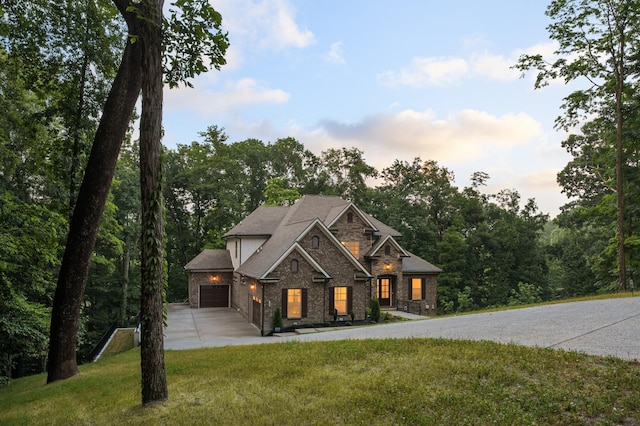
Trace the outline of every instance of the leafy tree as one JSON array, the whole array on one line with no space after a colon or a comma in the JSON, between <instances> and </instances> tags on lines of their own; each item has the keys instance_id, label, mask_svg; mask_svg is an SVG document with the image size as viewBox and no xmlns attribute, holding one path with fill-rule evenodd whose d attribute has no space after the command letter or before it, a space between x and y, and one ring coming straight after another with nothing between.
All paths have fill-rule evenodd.
<instances>
[{"instance_id":1,"label":"leafy tree","mask_svg":"<svg viewBox=\"0 0 640 426\"><path fill-rule=\"evenodd\" d=\"M626 106L638 76L638 40L640 27L640 5L634 0L553 0L545 12L553 21L547 28L551 39L559 42L559 47L555 53L560 57L552 63L546 62L541 55L522 55L516 67L521 70L538 69L535 88L546 86L552 79L562 78L566 82L584 78L590 84L588 89L575 91L565 98L563 105L565 114L556 120L557 126L567 130L579 123L583 117L601 113L613 104L615 121L615 175L618 284L621 289L626 288L626 268L624 219L625 215L625 190L624 165L626 160L624 149L624 123L630 113Z\"/></svg>"},{"instance_id":2,"label":"leafy tree","mask_svg":"<svg viewBox=\"0 0 640 426\"><path fill-rule=\"evenodd\" d=\"M42 206L17 199L7 192L0 192L0 380L12 377L12 373L16 368L19 375L42 372L46 356L50 299L55 283L55 272L61 251L61 236L65 231L66 222L63 217Z\"/></svg>"},{"instance_id":3,"label":"leafy tree","mask_svg":"<svg viewBox=\"0 0 640 426\"><path fill-rule=\"evenodd\" d=\"M300 195L297 189L286 188L285 177L270 178L266 186L264 194L265 203L263 204L273 206L292 205L296 200L300 198Z\"/></svg>"},{"instance_id":4,"label":"leafy tree","mask_svg":"<svg viewBox=\"0 0 640 426\"><path fill-rule=\"evenodd\" d=\"M144 0L131 7L126 0L112 0L128 26L128 42L125 48L121 64L108 96L94 140L93 146L72 219L55 298L52 316L48 382L63 379L77 374L75 352L78 318L80 313L81 297L84 292L90 257L95 245L97 230L113 175L118 154L137 98L143 84L142 76L148 71L143 68L144 60L149 58L150 50L162 45L161 33L162 23L161 3ZM219 29L220 17L205 1L176 0L166 25L165 46L172 46L168 56L187 58L169 63L176 66L167 72L176 84L207 68L204 64L205 57L212 66L218 67L225 62L220 53L227 49L226 36L217 31L202 31L203 26ZM153 166L148 170L153 182L151 191L156 197L160 186L155 187L156 176L160 173ZM159 128L160 120L150 117L144 123L154 123L144 127L145 134L151 134L151 129ZM143 392L143 401L156 395ZM184 32L188 25L201 31ZM141 158L150 159L154 154L147 156L141 150ZM155 91L148 88L146 92L150 95ZM152 220L162 220L160 215ZM153 96L147 99L147 104L152 100ZM186 25L182 18L189 19ZM147 140L156 140L154 135ZM156 255L152 249L151 256Z\"/></svg>"},{"instance_id":5,"label":"leafy tree","mask_svg":"<svg viewBox=\"0 0 640 426\"><path fill-rule=\"evenodd\" d=\"M363 152L355 148L348 149L344 148L338 149L332 148L322 152L320 158L314 159L309 163L313 170L310 184L304 193L315 193L329 195L337 195L350 200L357 204L363 204L367 190L366 179L377 177L377 170L367 164L363 157Z\"/></svg>"}]
</instances>

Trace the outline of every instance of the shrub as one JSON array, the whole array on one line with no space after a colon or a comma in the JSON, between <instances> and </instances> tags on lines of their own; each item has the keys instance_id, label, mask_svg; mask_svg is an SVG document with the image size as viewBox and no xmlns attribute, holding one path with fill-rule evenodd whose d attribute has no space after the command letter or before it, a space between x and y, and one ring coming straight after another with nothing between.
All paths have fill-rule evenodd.
<instances>
[{"instance_id":1,"label":"shrub","mask_svg":"<svg viewBox=\"0 0 640 426\"><path fill-rule=\"evenodd\" d=\"M278 329L282 329L283 324L282 322L282 318L280 308L276 308L273 319L273 326L274 330Z\"/></svg>"},{"instance_id":2,"label":"shrub","mask_svg":"<svg viewBox=\"0 0 640 426\"><path fill-rule=\"evenodd\" d=\"M377 322L380 320L380 306L379 301L377 298L373 298L372 300L371 298L371 320Z\"/></svg>"}]
</instances>

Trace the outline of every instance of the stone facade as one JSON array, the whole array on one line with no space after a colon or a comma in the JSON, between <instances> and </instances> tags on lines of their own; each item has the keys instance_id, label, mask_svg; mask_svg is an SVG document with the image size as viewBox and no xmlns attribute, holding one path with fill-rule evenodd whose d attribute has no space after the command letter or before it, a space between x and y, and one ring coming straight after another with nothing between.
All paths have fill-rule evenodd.
<instances>
[{"instance_id":1,"label":"stone facade","mask_svg":"<svg viewBox=\"0 0 640 426\"><path fill-rule=\"evenodd\" d=\"M189 292L189 304L191 308L199 308L199 296L200 292L199 289L201 285L230 285L233 290L233 272L194 271L192 272L188 272Z\"/></svg>"},{"instance_id":2,"label":"stone facade","mask_svg":"<svg viewBox=\"0 0 640 426\"><path fill-rule=\"evenodd\" d=\"M407 298L399 298L396 307L398 310L402 310L419 315L435 316L437 313L437 275L433 274L413 274L405 276L405 280L402 286L406 289ZM411 283L412 278L418 278L422 280L423 291L424 297L417 300L410 299Z\"/></svg>"}]
</instances>

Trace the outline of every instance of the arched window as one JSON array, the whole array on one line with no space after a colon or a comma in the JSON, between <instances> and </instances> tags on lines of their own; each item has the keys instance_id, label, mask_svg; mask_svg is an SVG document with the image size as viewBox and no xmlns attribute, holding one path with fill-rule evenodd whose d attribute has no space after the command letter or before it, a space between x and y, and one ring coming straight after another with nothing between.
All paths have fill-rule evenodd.
<instances>
[{"instance_id":1,"label":"arched window","mask_svg":"<svg viewBox=\"0 0 640 426\"><path fill-rule=\"evenodd\" d=\"M387 245L385 247L385 255L390 255L391 253L390 247L391 246Z\"/></svg>"},{"instance_id":2,"label":"arched window","mask_svg":"<svg viewBox=\"0 0 640 426\"><path fill-rule=\"evenodd\" d=\"M293 259L290 264L291 270L291 272L298 272L298 261L297 259Z\"/></svg>"},{"instance_id":3,"label":"arched window","mask_svg":"<svg viewBox=\"0 0 640 426\"><path fill-rule=\"evenodd\" d=\"M353 213L349 212L347 215L347 221L348 223L352 223L353 221Z\"/></svg>"},{"instance_id":4,"label":"arched window","mask_svg":"<svg viewBox=\"0 0 640 426\"><path fill-rule=\"evenodd\" d=\"M313 236L311 240L311 247L314 249L320 248L319 247L320 240L318 236Z\"/></svg>"}]
</instances>

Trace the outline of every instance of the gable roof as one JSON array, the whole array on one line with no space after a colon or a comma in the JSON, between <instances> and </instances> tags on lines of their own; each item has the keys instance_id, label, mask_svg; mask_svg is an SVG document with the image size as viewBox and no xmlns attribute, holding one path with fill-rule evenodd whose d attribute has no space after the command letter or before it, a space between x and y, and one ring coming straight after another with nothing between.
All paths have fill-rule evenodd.
<instances>
[{"instance_id":1,"label":"gable roof","mask_svg":"<svg viewBox=\"0 0 640 426\"><path fill-rule=\"evenodd\" d=\"M230 254L228 250L214 249L205 249L187 264L184 268L190 271L233 271L233 266Z\"/></svg>"},{"instance_id":2,"label":"gable roof","mask_svg":"<svg viewBox=\"0 0 640 426\"><path fill-rule=\"evenodd\" d=\"M365 256L371 257L375 257L378 253L381 247L388 243L392 244L399 252L401 257L409 257L410 255L408 251L401 247L398 243L392 236L387 234L387 235L379 239L373 246L369 252Z\"/></svg>"},{"instance_id":3,"label":"gable roof","mask_svg":"<svg viewBox=\"0 0 640 426\"><path fill-rule=\"evenodd\" d=\"M325 279L330 279L331 277L322 267L322 266L315 261L300 245L297 241L287 250L280 257L268 270L264 272L260 279L269 279L268 275L284 261L288 256L290 254L294 251L298 252L307 262L311 264L311 265L315 271L320 273Z\"/></svg>"},{"instance_id":4,"label":"gable roof","mask_svg":"<svg viewBox=\"0 0 640 426\"><path fill-rule=\"evenodd\" d=\"M401 237L400 233L361 210L351 202L337 196L315 195L305 195L290 206L261 206L225 234L223 238L257 236L268 237L262 246L237 268L238 272L259 279L266 279L268 274L293 250L295 244L297 244L296 250L304 252L303 248L296 243L316 226L322 231L353 265L357 273L364 277L372 277L367 270L342 244L329 229L350 209L353 210L373 233L381 237L379 242L369 251L373 255L385 241L392 241L403 256L412 256L399 245L395 239ZM416 263L417 269L425 269L424 263L419 268Z\"/></svg>"}]
</instances>

